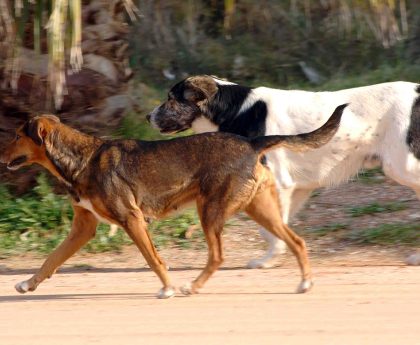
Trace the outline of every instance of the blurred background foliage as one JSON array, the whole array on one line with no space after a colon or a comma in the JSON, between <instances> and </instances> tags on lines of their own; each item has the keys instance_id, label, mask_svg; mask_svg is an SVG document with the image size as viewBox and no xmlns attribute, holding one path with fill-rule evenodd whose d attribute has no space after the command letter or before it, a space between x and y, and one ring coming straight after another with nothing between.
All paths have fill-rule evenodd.
<instances>
[{"instance_id":1,"label":"blurred background foliage","mask_svg":"<svg viewBox=\"0 0 420 345\"><path fill-rule=\"evenodd\" d=\"M0 0L0 151L13 135L13 129L36 113L54 112L66 123L95 135L153 139L160 137L144 120L144 115L161 102L170 86L191 74L212 74L251 86L263 85L281 88L300 88L312 90L332 90L394 80L420 81L420 5L418 0L187 0ZM11 174L0 166L0 249L8 250L19 245L24 250L32 249L48 251L66 235L72 215L67 198L53 193L54 189L36 167ZM159 244L174 243L185 245L185 233L197 220L194 214L188 213L154 225ZM127 241L120 231L113 239L108 236L106 227L100 227L98 238L89 245L88 250L101 250L117 247Z\"/></svg>"},{"instance_id":2,"label":"blurred background foliage","mask_svg":"<svg viewBox=\"0 0 420 345\"><path fill-rule=\"evenodd\" d=\"M131 33L132 54L130 60L141 79L157 85L170 84L167 80L177 80L191 74L208 73L231 79L238 82L255 84L263 83L279 87L295 87L309 83L318 84L328 83L331 79L344 79L348 76L360 76L376 69L399 68L399 72L392 75L377 76L378 82L395 78L419 80L420 44L420 4L416 1L360 0L307 0L263 1L239 0L161 1L145 0L138 3L143 17L134 24ZM319 76L311 79L310 70L314 71ZM415 73L409 71L415 66Z\"/></svg>"}]
</instances>

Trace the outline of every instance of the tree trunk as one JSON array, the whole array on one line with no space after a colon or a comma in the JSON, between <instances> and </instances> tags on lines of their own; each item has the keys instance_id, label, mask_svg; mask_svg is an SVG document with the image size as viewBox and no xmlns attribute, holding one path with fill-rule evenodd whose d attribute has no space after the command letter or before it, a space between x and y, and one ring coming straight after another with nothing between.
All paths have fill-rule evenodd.
<instances>
[{"instance_id":1,"label":"tree trunk","mask_svg":"<svg viewBox=\"0 0 420 345\"><path fill-rule=\"evenodd\" d=\"M131 108L131 100L128 94L128 81L133 76L128 64L128 34L130 29L125 20L125 11L120 1L93 0L84 2L82 10L82 48L84 63L82 69L79 73L67 73L67 94L64 99L61 109L54 110L52 97L48 90L47 78L48 66L48 58L46 54L39 55L35 54L33 40L32 23L28 23L20 61L21 73L18 79L16 90L12 90L10 80L6 80L5 73L5 67L7 62L6 49L6 38L0 31L0 151L13 136L13 130L34 115L44 113L54 113L60 117L62 121L92 134L101 135L110 134L119 124L125 112ZM36 168L29 172L9 174L4 167L0 166L0 182L8 181L18 186L19 190L24 191L33 181ZM45 45L41 44L45 54Z\"/></svg>"}]
</instances>

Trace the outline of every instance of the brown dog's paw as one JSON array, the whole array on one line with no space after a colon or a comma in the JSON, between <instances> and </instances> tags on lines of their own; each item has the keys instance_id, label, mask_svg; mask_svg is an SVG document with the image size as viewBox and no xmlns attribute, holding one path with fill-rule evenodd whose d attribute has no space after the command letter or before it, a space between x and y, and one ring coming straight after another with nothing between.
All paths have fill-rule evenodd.
<instances>
[{"instance_id":1,"label":"brown dog's paw","mask_svg":"<svg viewBox=\"0 0 420 345\"><path fill-rule=\"evenodd\" d=\"M308 292L312 288L314 284L312 280L303 280L299 285L297 291L297 293L304 293Z\"/></svg>"},{"instance_id":2,"label":"brown dog's paw","mask_svg":"<svg viewBox=\"0 0 420 345\"><path fill-rule=\"evenodd\" d=\"M196 294L199 292L198 289L194 288L194 287L192 283L187 283L180 287L180 291L183 292L181 293L187 296L191 295Z\"/></svg>"},{"instance_id":3,"label":"brown dog's paw","mask_svg":"<svg viewBox=\"0 0 420 345\"><path fill-rule=\"evenodd\" d=\"M23 281L21 282L16 284L15 287L16 291L22 294L26 293L26 292L30 291L30 287L28 281Z\"/></svg>"},{"instance_id":4,"label":"brown dog's paw","mask_svg":"<svg viewBox=\"0 0 420 345\"><path fill-rule=\"evenodd\" d=\"M165 299L172 298L175 294L175 289L171 287L167 288L164 288L160 289L157 295L157 298L161 299Z\"/></svg>"}]
</instances>

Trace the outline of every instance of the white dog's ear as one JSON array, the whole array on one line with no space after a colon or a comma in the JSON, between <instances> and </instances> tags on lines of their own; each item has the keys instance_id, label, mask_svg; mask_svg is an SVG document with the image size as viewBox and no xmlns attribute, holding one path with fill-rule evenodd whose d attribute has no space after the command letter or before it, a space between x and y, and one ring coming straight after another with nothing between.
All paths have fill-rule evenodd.
<instances>
[{"instance_id":1,"label":"white dog's ear","mask_svg":"<svg viewBox=\"0 0 420 345\"><path fill-rule=\"evenodd\" d=\"M195 102L202 101L206 99L210 99L217 93L218 89L217 85L213 78L206 76L195 76L187 79L186 82L184 94L184 98L191 101Z\"/></svg>"}]
</instances>

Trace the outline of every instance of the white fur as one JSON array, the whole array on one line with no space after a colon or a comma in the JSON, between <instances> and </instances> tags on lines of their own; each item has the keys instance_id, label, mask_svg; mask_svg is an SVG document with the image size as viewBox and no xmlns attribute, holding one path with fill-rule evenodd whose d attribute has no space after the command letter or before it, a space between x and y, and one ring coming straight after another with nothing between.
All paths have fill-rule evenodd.
<instances>
[{"instance_id":1,"label":"white fur","mask_svg":"<svg viewBox=\"0 0 420 345\"><path fill-rule=\"evenodd\" d=\"M118 226L114 224L112 224L111 223L110 228L108 235L109 237L113 237L117 234L118 228Z\"/></svg>"},{"instance_id":2,"label":"white fur","mask_svg":"<svg viewBox=\"0 0 420 345\"><path fill-rule=\"evenodd\" d=\"M419 253L415 253L410 255L406 260L407 265L420 266L420 251Z\"/></svg>"},{"instance_id":3,"label":"white fur","mask_svg":"<svg viewBox=\"0 0 420 345\"><path fill-rule=\"evenodd\" d=\"M271 241L270 243L271 238L265 238L269 243L269 247L265 255L261 258L255 259L248 262L247 267L252 269L257 268L269 268L279 264L278 257L285 253L287 247L284 241ZM265 231L264 233L260 233L263 237L270 232Z\"/></svg>"},{"instance_id":4,"label":"white fur","mask_svg":"<svg viewBox=\"0 0 420 345\"><path fill-rule=\"evenodd\" d=\"M346 103L350 104L344 111L340 127L334 138L330 142L318 149L300 153L281 148L267 154L268 164L275 174L282 204L283 219L287 223L306 201L313 190L319 187L335 185L348 180L364 167L379 163L378 158L382 164L385 174L402 184L411 187L420 195L420 161L409 151L406 140L413 102L417 98L416 84L405 82L393 82L332 92L311 92L295 90L281 90L263 87L253 89L241 107L241 113L253 105L258 100L264 101L267 106L266 135L291 135L311 131L324 124L337 106ZM268 267L274 263L275 256L280 253L274 249L282 242L262 228L261 233L269 242L268 252L262 259L251 261L249 265L253 267Z\"/></svg>"},{"instance_id":5,"label":"white fur","mask_svg":"<svg viewBox=\"0 0 420 345\"><path fill-rule=\"evenodd\" d=\"M29 291L30 286L29 285L28 281L23 281L21 282L16 284L15 287L16 291L23 294Z\"/></svg>"},{"instance_id":6,"label":"white fur","mask_svg":"<svg viewBox=\"0 0 420 345\"><path fill-rule=\"evenodd\" d=\"M188 283L186 283L181 287L180 288L181 293L188 296L194 294L193 290L192 289L192 285L189 281Z\"/></svg>"},{"instance_id":7,"label":"white fur","mask_svg":"<svg viewBox=\"0 0 420 345\"><path fill-rule=\"evenodd\" d=\"M221 79L214 76L212 76L213 79L217 84L222 85L235 85L237 84L226 80Z\"/></svg>"},{"instance_id":8,"label":"white fur","mask_svg":"<svg viewBox=\"0 0 420 345\"><path fill-rule=\"evenodd\" d=\"M297 292L298 293L303 293L307 292L311 289L313 285L313 281L311 280L302 280L298 287Z\"/></svg>"},{"instance_id":9,"label":"white fur","mask_svg":"<svg viewBox=\"0 0 420 345\"><path fill-rule=\"evenodd\" d=\"M157 295L157 298L162 299L166 299L171 298L175 296L175 290L172 288L164 288L160 289Z\"/></svg>"},{"instance_id":10,"label":"white fur","mask_svg":"<svg viewBox=\"0 0 420 345\"><path fill-rule=\"evenodd\" d=\"M191 127L195 132L199 133L214 132L218 131L218 126L203 116L201 116L197 118L192 122Z\"/></svg>"},{"instance_id":11,"label":"white fur","mask_svg":"<svg viewBox=\"0 0 420 345\"><path fill-rule=\"evenodd\" d=\"M152 127L156 129L159 129L159 127L156 123L156 114L157 114L159 110L159 106L158 106L156 107L155 107L149 115L150 115L150 119L149 120Z\"/></svg>"},{"instance_id":12,"label":"white fur","mask_svg":"<svg viewBox=\"0 0 420 345\"><path fill-rule=\"evenodd\" d=\"M88 199L81 199L79 203L75 204L78 206L88 210L89 211L95 216L98 221L108 224L113 224L108 220L105 218L104 218L97 213L93 207L93 206L90 200Z\"/></svg>"},{"instance_id":13,"label":"white fur","mask_svg":"<svg viewBox=\"0 0 420 345\"><path fill-rule=\"evenodd\" d=\"M11 171L15 171L21 168L22 166L23 165L19 165L15 166L7 166L7 169Z\"/></svg>"}]
</instances>

